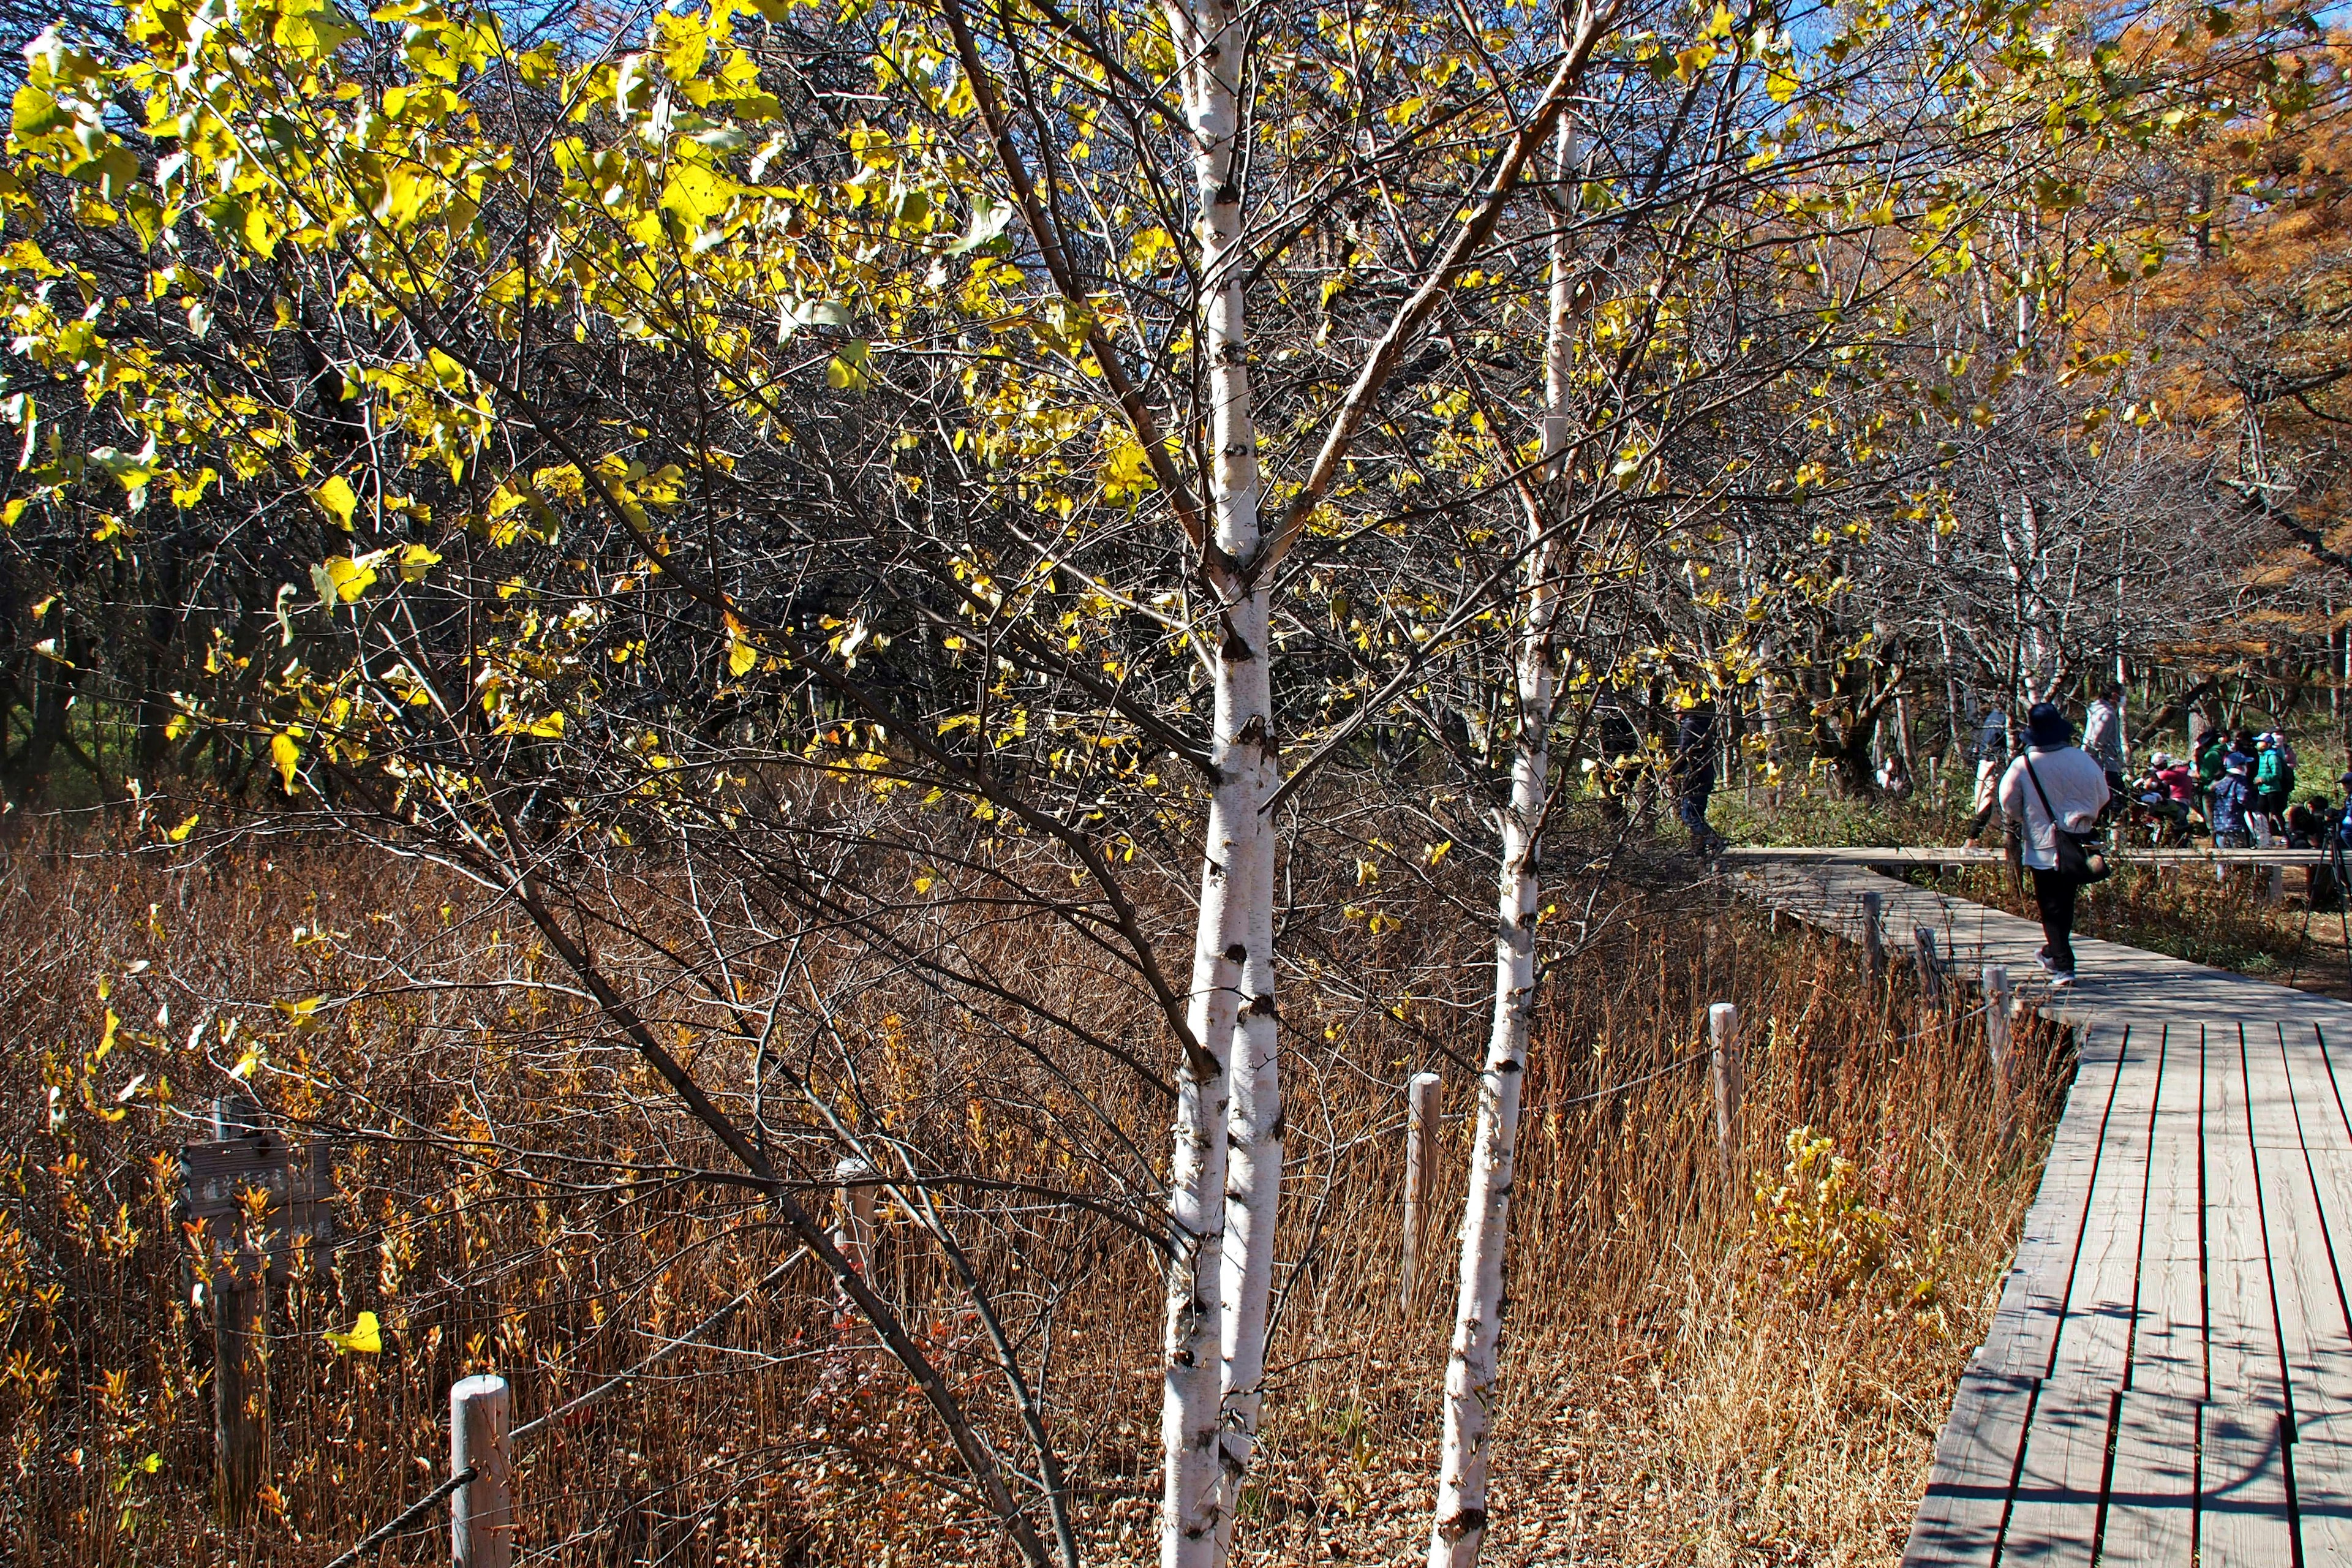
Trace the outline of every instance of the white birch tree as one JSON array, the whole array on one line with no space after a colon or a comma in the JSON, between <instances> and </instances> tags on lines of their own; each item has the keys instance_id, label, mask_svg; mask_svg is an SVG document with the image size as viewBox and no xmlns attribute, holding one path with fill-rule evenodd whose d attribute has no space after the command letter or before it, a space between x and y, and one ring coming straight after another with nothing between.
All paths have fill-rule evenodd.
<instances>
[{"instance_id":1,"label":"white birch tree","mask_svg":"<svg viewBox=\"0 0 2352 1568\"><path fill-rule=\"evenodd\" d=\"M1429 1547L1430 1568L1453 1568L1476 1562L1486 1529L1490 1420L1487 1403L1496 1382L1509 1198L1529 1026L1536 993L1534 928L1538 904L1538 835L1549 799L1549 735L1558 671L1555 631L1560 600L1555 568L1573 502L1575 259L1569 213L1562 210L1552 226L1541 456L1557 508L1530 505L1515 670L1516 732L1508 801L1499 813L1501 843L1492 1027L1479 1080L1454 1328L1446 1374L1438 1497ZM1570 191L1581 159L1574 121L1564 118L1559 132L1554 173L1559 189Z\"/></svg>"}]
</instances>

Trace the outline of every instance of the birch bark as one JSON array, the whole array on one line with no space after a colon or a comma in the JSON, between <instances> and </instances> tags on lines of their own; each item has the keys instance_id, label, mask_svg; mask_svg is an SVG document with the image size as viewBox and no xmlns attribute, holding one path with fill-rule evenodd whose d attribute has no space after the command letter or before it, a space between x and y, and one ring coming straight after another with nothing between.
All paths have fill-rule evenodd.
<instances>
[{"instance_id":1,"label":"birch bark","mask_svg":"<svg viewBox=\"0 0 2352 1568\"><path fill-rule=\"evenodd\" d=\"M1160 1534L1164 1568L1210 1568L1229 1539L1227 1474L1246 1459L1246 1430L1234 1454L1223 1443L1232 1366L1241 1368L1253 1422L1263 1355L1275 1203L1280 1168L1272 959L1273 845L1270 823L1262 809L1275 777L1267 587L1232 569L1255 559L1263 542L1244 294L1246 266L1235 166L1246 27L1231 0L1210 0L1196 7L1171 3L1166 10L1181 60L1186 113L1191 129L1202 290L1200 329L1208 374L1213 536L1206 574L1219 602L1213 664L1213 787L1188 1021L1196 1045L1181 1069L1170 1197L1172 1253L1167 1297L1162 1430L1166 1463Z\"/></svg>"},{"instance_id":2,"label":"birch bark","mask_svg":"<svg viewBox=\"0 0 2352 1568\"><path fill-rule=\"evenodd\" d=\"M1556 569L1562 520L1536 508L1529 514L1530 539L1522 592L1523 627L1516 661L1517 720L1509 803L1502 814L1493 1023L1481 1077L1465 1217L1457 1311L1446 1378L1440 1483L1428 1554L1429 1568L1466 1568L1479 1558L1486 1520L1491 1393L1496 1381L1507 1215L1528 1032L1535 994L1533 933L1538 907L1537 833L1549 795L1549 735L1555 695ZM1547 336L1547 406L1542 437L1555 492L1564 498L1570 484L1575 282L1567 209L1562 207L1551 239L1549 317ZM1581 160L1574 121L1563 116L1557 137L1556 174L1565 189Z\"/></svg>"}]
</instances>

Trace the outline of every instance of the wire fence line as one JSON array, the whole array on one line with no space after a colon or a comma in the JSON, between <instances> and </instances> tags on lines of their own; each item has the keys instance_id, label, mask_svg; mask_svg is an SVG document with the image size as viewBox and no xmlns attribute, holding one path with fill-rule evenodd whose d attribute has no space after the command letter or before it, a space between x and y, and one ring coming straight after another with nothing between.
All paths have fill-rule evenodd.
<instances>
[{"instance_id":1,"label":"wire fence line","mask_svg":"<svg viewBox=\"0 0 2352 1568\"><path fill-rule=\"evenodd\" d=\"M328 1564L328 1568L352 1568L368 1554L414 1524L416 1521L473 1480L478 1473L477 1467L467 1466L361 1540Z\"/></svg>"}]
</instances>

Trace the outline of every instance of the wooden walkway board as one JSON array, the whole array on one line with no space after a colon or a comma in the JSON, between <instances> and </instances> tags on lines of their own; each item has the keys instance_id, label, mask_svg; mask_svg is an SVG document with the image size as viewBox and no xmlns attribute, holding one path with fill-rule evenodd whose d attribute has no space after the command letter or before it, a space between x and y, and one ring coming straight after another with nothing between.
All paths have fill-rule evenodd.
<instances>
[{"instance_id":1,"label":"wooden walkway board","mask_svg":"<svg viewBox=\"0 0 2352 1568\"><path fill-rule=\"evenodd\" d=\"M2000 963L2029 1005L2077 1031L2077 1071L1988 1338L1961 1384L1906 1552L1906 1564L2156 1564L2170 1568L2352 1563L2352 1005L2114 943L2077 939L2079 984L2053 994L2041 984L2038 924L1872 871L1868 864L1958 864L1957 850L1755 854L1734 859L1735 879L1773 909L1851 939L1861 937L1864 892L1876 893L1890 945L1924 926L1963 979Z\"/></svg>"}]
</instances>

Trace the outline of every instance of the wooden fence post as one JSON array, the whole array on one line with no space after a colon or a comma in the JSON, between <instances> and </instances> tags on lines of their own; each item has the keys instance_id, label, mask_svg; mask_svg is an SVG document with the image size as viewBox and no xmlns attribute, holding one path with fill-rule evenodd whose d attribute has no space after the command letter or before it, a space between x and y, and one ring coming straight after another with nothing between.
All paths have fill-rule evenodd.
<instances>
[{"instance_id":1,"label":"wooden fence post","mask_svg":"<svg viewBox=\"0 0 2352 1568\"><path fill-rule=\"evenodd\" d=\"M1939 1005L1943 999L1942 969L1937 956L1934 932L1927 927L1916 927L1914 932L1914 957L1922 995L1928 1003Z\"/></svg>"},{"instance_id":2,"label":"wooden fence post","mask_svg":"<svg viewBox=\"0 0 2352 1568\"><path fill-rule=\"evenodd\" d=\"M510 1404L508 1382L495 1375L476 1375L451 1385L450 1464L453 1478L471 1467L476 1476L451 1495L451 1549L453 1568L510 1568L512 1552Z\"/></svg>"},{"instance_id":3,"label":"wooden fence post","mask_svg":"<svg viewBox=\"0 0 2352 1568\"><path fill-rule=\"evenodd\" d=\"M1982 970L1986 1037L1996 1079L1996 1112L2000 1140L2005 1147L2011 1135L2011 984L2005 965L1987 964Z\"/></svg>"},{"instance_id":4,"label":"wooden fence post","mask_svg":"<svg viewBox=\"0 0 2352 1568\"><path fill-rule=\"evenodd\" d=\"M1427 1186L1436 1166L1436 1137L1440 1121L1442 1079L1434 1072L1413 1074L1407 1085L1408 1124L1406 1137L1404 1189L1399 1297L1400 1312L1410 1316L1417 1279L1418 1259Z\"/></svg>"},{"instance_id":5,"label":"wooden fence post","mask_svg":"<svg viewBox=\"0 0 2352 1568\"><path fill-rule=\"evenodd\" d=\"M239 1521L250 1510L268 1468L269 1389L265 1339L268 1259L257 1247L241 1245L215 1251L209 1290L213 1309L215 1434L219 1509L224 1520Z\"/></svg>"},{"instance_id":6,"label":"wooden fence post","mask_svg":"<svg viewBox=\"0 0 2352 1568\"><path fill-rule=\"evenodd\" d=\"M267 1256L233 1234L213 1253L214 1270L209 1288L213 1304L215 1438L220 1511L226 1520L242 1519L250 1509L268 1468L269 1394L267 1362ZM263 1131L267 1115L250 1089L240 1085L236 1090L214 1099L210 1126L215 1141L226 1141Z\"/></svg>"},{"instance_id":7,"label":"wooden fence post","mask_svg":"<svg viewBox=\"0 0 2352 1568\"><path fill-rule=\"evenodd\" d=\"M1712 1073L1720 1165L1727 1183L1733 1175L1737 1148L1738 1120L1744 1090L1745 1072L1736 1005L1717 1002L1708 1008L1708 1024L1712 1050Z\"/></svg>"},{"instance_id":8,"label":"wooden fence post","mask_svg":"<svg viewBox=\"0 0 2352 1568\"><path fill-rule=\"evenodd\" d=\"M874 1218L879 1189L869 1163L854 1157L837 1162L835 1171L838 1196L837 1216L832 1237L835 1246L861 1275L866 1273L875 1231Z\"/></svg>"},{"instance_id":9,"label":"wooden fence post","mask_svg":"<svg viewBox=\"0 0 2352 1568\"><path fill-rule=\"evenodd\" d=\"M838 1162L835 1170L837 1189L835 1219L829 1239L856 1273L870 1279L871 1249L875 1233L874 1216L879 1190L872 1165L861 1158L848 1157ZM835 1331L839 1347L846 1347L856 1333L856 1312L845 1286L836 1283Z\"/></svg>"},{"instance_id":10,"label":"wooden fence post","mask_svg":"<svg viewBox=\"0 0 2352 1568\"><path fill-rule=\"evenodd\" d=\"M1883 902L1882 894L1867 890L1861 895L1863 931L1862 936L1867 971L1874 980L1883 973L1885 963Z\"/></svg>"}]
</instances>

